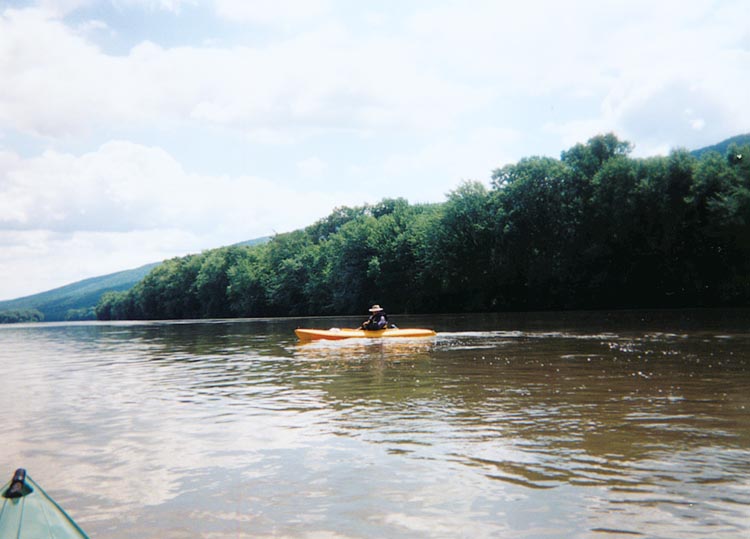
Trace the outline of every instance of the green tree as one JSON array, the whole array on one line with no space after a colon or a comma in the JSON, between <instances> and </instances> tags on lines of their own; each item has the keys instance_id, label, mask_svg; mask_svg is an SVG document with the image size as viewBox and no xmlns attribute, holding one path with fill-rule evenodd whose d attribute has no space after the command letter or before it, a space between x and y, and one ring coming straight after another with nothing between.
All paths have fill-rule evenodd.
<instances>
[{"instance_id":1,"label":"green tree","mask_svg":"<svg viewBox=\"0 0 750 539\"><path fill-rule=\"evenodd\" d=\"M266 245L241 251L234 265L226 271L228 280L227 293L230 309L234 316L245 317L255 317L267 315L268 311L268 282L270 275L263 262Z\"/></svg>"},{"instance_id":2,"label":"green tree","mask_svg":"<svg viewBox=\"0 0 750 539\"><path fill-rule=\"evenodd\" d=\"M145 319L181 319L198 318L200 314L200 305L194 284L201 265L202 259L198 254L170 259L153 269L134 289L136 304L136 309Z\"/></svg>"},{"instance_id":3,"label":"green tree","mask_svg":"<svg viewBox=\"0 0 750 539\"><path fill-rule=\"evenodd\" d=\"M577 217L581 210L572 207L567 198L568 170L559 160L543 157L534 157L521 160L518 164L507 166L493 173L495 216L495 274L500 288L498 294L503 304L516 308L541 308L564 307L568 283L563 280L568 273L566 266L577 231Z\"/></svg>"},{"instance_id":4,"label":"green tree","mask_svg":"<svg viewBox=\"0 0 750 539\"><path fill-rule=\"evenodd\" d=\"M444 203L411 205L404 199L388 199L354 208L342 207L303 230L277 235L264 245L224 248L165 261L127 293L106 293L95 308L98 319L353 314L378 301L394 312L474 311L479 310L748 305L750 297L750 147L731 146L726 156L710 152L698 157L679 149L662 158L631 159L631 145L606 133L562 153L560 158L530 157L493 171L490 191L480 182L465 182L449 193Z\"/></svg>"},{"instance_id":5,"label":"green tree","mask_svg":"<svg viewBox=\"0 0 750 539\"><path fill-rule=\"evenodd\" d=\"M268 306L270 314L279 316L302 315L308 312L308 303L305 293L305 286L308 276L308 269L303 258L306 248L312 243L305 231L298 230L293 232L277 235L266 246L264 261L264 270L268 274L267 285Z\"/></svg>"},{"instance_id":6,"label":"green tree","mask_svg":"<svg viewBox=\"0 0 750 539\"><path fill-rule=\"evenodd\" d=\"M376 231L377 221L373 216L362 216L343 225L337 234L331 237L323 247L326 256L330 261L330 278L332 295L331 302L333 308L336 312L350 314L361 312L364 305L377 301L380 292L371 278L374 266L379 262L372 261L378 256Z\"/></svg>"},{"instance_id":7,"label":"green tree","mask_svg":"<svg viewBox=\"0 0 750 539\"><path fill-rule=\"evenodd\" d=\"M613 133L598 135L588 140L587 144L577 144L568 151L562 152L561 159L571 170L575 178L582 181L590 181L606 162L615 157L626 157L632 150L632 146L629 142L620 141Z\"/></svg>"},{"instance_id":8,"label":"green tree","mask_svg":"<svg viewBox=\"0 0 750 539\"><path fill-rule=\"evenodd\" d=\"M0 324L39 322L44 321L44 317L43 313L36 309L30 308L32 309L11 309L0 311Z\"/></svg>"},{"instance_id":9,"label":"green tree","mask_svg":"<svg viewBox=\"0 0 750 539\"><path fill-rule=\"evenodd\" d=\"M193 284L200 311L200 318L214 318L231 317L232 309L228 294L230 283L229 273L232 267L236 266L243 252L249 250L249 247L227 247L208 251L202 255L200 261L200 267Z\"/></svg>"},{"instance_id":10,"label":"green tree","mask_svg":"<svg viewBox=\"0 0 750 539\"><path fill-rule=\"evenodd\" d=\"M726 157L726 161L729 171L726 175L722 175L719 185L706 204L711 223L709 229L721 255L716 261L721 267L722 274L717 278L713 287L722 304L737 305L746 305L750 300L750 244L750 162L750 145L739 146L731 144Z\"/></svg>"},{"instance_id":11,"label":"green tree","mask_svg":"<svg viewBox=\"0 0 750 539\"><path fill-rule=\"evenodd\" d=\"M491 266L493 258L493 234L494 220L493 209L487 188L479 182L465 182L448 194L448 199L444 206L435 236L437 256L430 262L440 279L440 288L441 302L446 310L462 310L467 308L474 311L485 310L492 307L494 298L488 293L491 289Z\"/></svg>"}]
</instances>

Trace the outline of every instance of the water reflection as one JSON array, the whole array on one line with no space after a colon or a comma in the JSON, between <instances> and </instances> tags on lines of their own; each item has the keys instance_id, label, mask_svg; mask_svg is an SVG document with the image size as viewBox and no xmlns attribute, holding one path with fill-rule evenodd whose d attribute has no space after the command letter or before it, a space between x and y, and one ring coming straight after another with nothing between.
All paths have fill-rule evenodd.
<instances>
[{"instance_id":1,"label":"water reflection","mask_svg":"<svg viewBox=\"0 0 750 539\"><path fill-rule=\"evenodd\" d=\"M551 320L526 315L513 324L505 317L415 318L406 324L440 329L435 339L297 342L292 330L305 320L271 320L128 324L65 324L0 328L0 405L11 412L0 426L5 448L0 458L4 470L24 465L94 535L110 537L240 537L249 536L420 537L497 536L542 537L616 535L737 537L750 531L750 418L750 336L741 324L674 320L630 313L641 325L608 320ZM347 326L351 319L330 319L329 326Z\"/></svg>"},{"instance_id":2,"label":"water reflection","mask_svg":"<svg viewBox=\"0 0 750 539\"><path fill-rule=\"evenodd\" d=\"M298 341L291 350L295 358L301 360L333 362L340 361L369 361L373 359L379 359L390 362L426 360L430 358L430 353L434 348L433 339L428 338L402 339L350 339L334 341L325 340L311 341Z\"/></svg>"}]
</instances>

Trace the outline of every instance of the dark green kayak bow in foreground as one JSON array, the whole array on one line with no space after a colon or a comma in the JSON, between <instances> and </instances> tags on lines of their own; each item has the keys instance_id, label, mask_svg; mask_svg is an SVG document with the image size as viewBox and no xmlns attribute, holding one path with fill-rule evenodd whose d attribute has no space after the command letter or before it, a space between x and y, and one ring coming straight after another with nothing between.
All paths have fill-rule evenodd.
<instances>
[{"instance_id":1,"label":"dark green kayak bow in foreground","mask_svg":"<svg viewBox=\"0 0 750 539\"><path fill-rule=\"evenodd\" d=\"M88 539L88 537L78 526L26 473L25 469L17 469L11 480L2 489L0 512L0 539Z\"/></svg>"}]
</instances>

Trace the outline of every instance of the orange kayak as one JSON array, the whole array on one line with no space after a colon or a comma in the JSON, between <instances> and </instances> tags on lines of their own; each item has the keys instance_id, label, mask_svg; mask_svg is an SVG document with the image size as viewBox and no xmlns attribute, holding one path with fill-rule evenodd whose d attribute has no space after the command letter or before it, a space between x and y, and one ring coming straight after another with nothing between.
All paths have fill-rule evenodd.
<instances>
[{"instance_id":1,"label":"orange kayak","mask_svg":"<svg viewBox=\"0 0 750 539\"><path fill-rule=\"evenodd\" d=\"M332 328L327 330L319 329L306 329L298 328L294 332L300 340L317 340L321 339L330 340L339 340L355 338L406 338L429 337L435 336L436 332L430 329L408 328L392 328L373 331L369 330L338 328Z\"/></svg>"}]
</instances>

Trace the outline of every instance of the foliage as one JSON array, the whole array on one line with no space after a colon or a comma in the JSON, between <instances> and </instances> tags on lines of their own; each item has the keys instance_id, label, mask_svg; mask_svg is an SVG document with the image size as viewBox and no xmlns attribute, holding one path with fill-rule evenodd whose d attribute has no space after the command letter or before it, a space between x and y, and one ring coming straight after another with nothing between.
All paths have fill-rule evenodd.
<instances>
[{"instance_id":1,"label":"foliage","mask_svg":"<svg viewBox=\"0 0 750 539\"><path fill-rule=\"evenodd\" d=\"M33 309L12 309L10 310L6 310L0 311L0 324L2 324L32 322L40 322L44 320L44 315L39 310Z\"/></svg>"},{"instance_id":2,"label":"foliage","mask_svg":"<svg viewBox=\"0 0 750 539\"><path fill-rule=\"evenodd\" d=\"M65 321L78 321L97 320L95 306L91 306L77 309L69 309L65 316Z\"/></svg>"},{"instance_id":3,"label":"foliage","mask_svg":"<svg viewBox=\"0 0 750 539\"><path fill-rule=\"evenodd\" d=\"M451 312L514 309L565 309L749 305L750 296L750 146L731 145L724 156L712 151L697 156L679 149L664 157L631 159L631 145L607 133L563 152L560 159L533 156L495 170L489 188L478 182L466 182L448 194L445 203L412 205L402 199L385 199L375 205L337 208L328 216L302 230L277 235L261 245L238 245L165 261L129 291L105 293L95 310L99 320L355 314L377 301L393 312Z\"/></svg>"},{"instance_id":4,"label":"foliage","mask_svg":"<svg viewBox=\"0 0 750 539\"><path fill-rule=\"evenodd\" d=\"M735 136L725 140L717 144L692 151L691 154L698 158L702 158L706 153L717 153L721 155L727 155L731 146L739 147L749 145L750 143L750 133Z\"/></svg>"}]
</instances>

